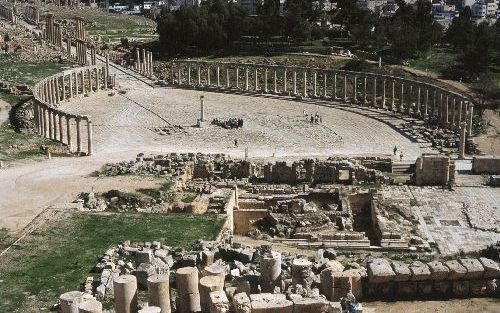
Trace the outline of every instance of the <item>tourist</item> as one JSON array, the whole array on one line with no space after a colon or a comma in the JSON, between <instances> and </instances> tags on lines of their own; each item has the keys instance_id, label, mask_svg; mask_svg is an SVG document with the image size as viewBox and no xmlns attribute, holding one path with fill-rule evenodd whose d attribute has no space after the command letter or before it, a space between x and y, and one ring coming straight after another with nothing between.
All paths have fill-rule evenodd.
<instances>
[{"instance_id":1,"label":"tourist","mask_svg":"<svg viewBox=\"0 0 500 313\"><path fill-rule=\"evenodd\" d=\"M394 156L398 155L397 154L397 150L398 150L397 146L394 146L393 153L394 151Z\"/></svg>"},{"instance_id":2,"label":"tourist","mask_svg":"<svg viewBox=\"0 0 500 313\"><path fill-rule=\"evenodd\" d=\"M404 160L403 159L403 153L401 150L400 155L400 161Z\"/></svg>"},{"instance_id":3,"label":"tourist","mask_svg":"<svg viewBox=\"0 0 500 313\"><path fill-rule=\"evenodd\" d=\"M312 125L314 122L314 117L311 113L310 121Z\"/></svg>"},{"instance_id":4,"label":"tourist","mask_svg":"<svg viewBox=\"0 0 500 313\"><path fill-rule=\"evenodd\" d=\"M235 138L234 143L235 148L239 147L238 146L238 140L236 139Z\"/></svg>"}]
</instances>

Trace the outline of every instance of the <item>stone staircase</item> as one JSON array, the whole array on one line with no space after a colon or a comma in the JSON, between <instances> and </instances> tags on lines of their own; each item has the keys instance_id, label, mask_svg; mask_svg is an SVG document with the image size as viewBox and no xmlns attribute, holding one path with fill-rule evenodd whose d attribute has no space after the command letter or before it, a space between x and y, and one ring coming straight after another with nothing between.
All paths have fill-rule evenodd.
<instances>
[{"instance_id":1,"label":"stone staircase","mask_svg":"<svg viewBox=\"0 0 500 313\"><path fill-rule=\"evenodd\" d=\"M402 161L404 162L393 162L392 165L392 173L395 174L409 174L414 172L415 167L415 163L413 162L406 162Z\"/></svg>"}]
</instances>

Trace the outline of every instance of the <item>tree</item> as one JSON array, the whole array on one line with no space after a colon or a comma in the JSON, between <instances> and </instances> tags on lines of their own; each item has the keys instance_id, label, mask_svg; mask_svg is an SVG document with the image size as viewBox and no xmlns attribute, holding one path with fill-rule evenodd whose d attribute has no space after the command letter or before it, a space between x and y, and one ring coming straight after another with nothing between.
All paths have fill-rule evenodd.
<instances>
[{"instance_id":1,"label":"tree","mask_svg":"<svg viewBox=\"0 0 500 313\"><path fill-rule=\"evenodd\" d=\"M312 28L310 23L307 19L308 16L311 16L312 8L311 1L303 0L287 0L285 6L286 13L285 14L285 27L284 31L286 36L287 36L294 41L300 43L306 41L310 38Z\"/></svg>"}]
</instances>

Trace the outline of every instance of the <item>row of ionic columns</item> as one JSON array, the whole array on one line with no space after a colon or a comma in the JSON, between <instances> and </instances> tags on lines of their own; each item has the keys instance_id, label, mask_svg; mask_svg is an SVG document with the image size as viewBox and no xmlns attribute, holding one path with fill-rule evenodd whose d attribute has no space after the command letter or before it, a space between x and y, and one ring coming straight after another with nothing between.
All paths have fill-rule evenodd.
<instances>
[{"instance_id":1,"label":"row of ionic columns","mask_svg":"<svg viewBox=\"0 0 500 313\"><path fill-rule=\"evenodd\" d=\"M45 18L46 22L44 32L44 38L50 43L57 46L62 47L63 47L63 39L62 26L58 23L56 22L53 14L47 14Z\"/></svg>"},{"instance_id":2,"label":"row of ionic columns","mask_svg":"<svg viewBox=\"0 0 500 313\"><path fill-rule=\"evenodd\" d=\"M66 144L70 150L79 153L85 152L83 146L82 121L86 123L87 146L86 155L92 155L93 151L92 124L88 116L79 116L67 113L57 108L61 102L91 92L95 92L108 89L109 85L109 70L106 66L98 67L94 66L90 67L79 68L49 77L38 83L35 87L35 97L36 101L34 107L35 124L39 134L49 139L56 140ZM76 138L76 147L73 147L73 138Z\"/></svg>"},{"instance_id":3,"label":"row of ionic columns","mask_svg":"<svg viewBox=\"0 0 500 313\"><path fill-rule=\"evenodd\" d=\"M82 40L86 40L85 21L83 18L78 17L76 18L75 19L75 38L78 39Z\"/></svg>"},{"instance_id":4,"label":"row of ionic columns","mask_svg":"<svg viewBox=\"0 0 500 313\"><path fill-rule=\"evenodd\" d=\"M402 79L397 77L355 72L300 68L296 67L264 66L241 64L198 62L172 62L170 70L170 80L171 84L194 87L236 89L251 92L260 92L307 98L320 98L342 100L348 103L377 108L423 118L428 118L439 122L441 126L457 130L464 121L467 125L467 134L471 136L473 105L462 96L433 85Z\"/></svg>"},{"instance_id":5,"label":"row of ionic columns","mask_svg":"<svg viewBox=\"0 0 500 313\"><path fill-rule=\"evenodd\" d=\"M87 43L85 40L77 39L75 41L76 52L75 59L78 64L83 65L88 65L87 45Z\"/></svg>"},{"instance_id":6,"label":"row of ionic columns","mask_svg":"<svg viewBox=\"0 0 500 313\"><path fill-rule=\"evenodd\" d=\"M38 7L29 5L31 6L25 6L25 17L27 22L33 25L38 26L38 25L40 22L40 12L38 8Z\"/></svg>"},{"instance_id":7,"label":"row of ionic columns","mask_svg":"<svg viewBox=\"0 0 500 313\"><path fill-rule=\"evenodd\" d=\"M153 65L153 57L152 52L148 51L144 49L136 49L136 59L134 67L134 70L147 77L151 78L154 76Z\"/></svg>"},{"instance_id":8,"label":"row of ionic columns","mask_svg":"<svg viewBox=\"0 0 500 313\"><path fill-rule=\"evenodd\" d=\"M58 141L67 145L69 150L72 152L81 153L85 152L83 148L82 135L82 122L85 122L87 135L87 144L86 155L93 155L93 134L92 123L88 116L80 116L69 114L39 102L34 105L35 126L39 135L49 139ZM73 147L73 138L76 138L76 147Z\"/></svg>"},{"instance_id":9,"label":"row of ionic columns","mask_svg":"<svg viewBox=\"0 0 500 313\"><path fill-rule=\"evenodd\" d=\"M14 8L5 6L6 5L0 5L0 17L5 18L3 19L9 20L13 25L17 24L17 16L15 12Z\"/></svg>"}]
</instances>

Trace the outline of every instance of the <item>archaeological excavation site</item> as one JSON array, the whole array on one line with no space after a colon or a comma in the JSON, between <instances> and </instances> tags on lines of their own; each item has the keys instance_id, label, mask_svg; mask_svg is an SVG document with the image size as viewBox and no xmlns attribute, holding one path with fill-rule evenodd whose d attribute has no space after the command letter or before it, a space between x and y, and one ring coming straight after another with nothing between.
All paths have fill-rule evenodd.
<instances>
[{"instance_id":1,"label":"archaeological excavation site","mask_svg":"<svg viewBox=\"0 0 500 313\"><path fill-rule=\"evenodd\" d=\"M255 56L232 47L226 54L203 56L186 49L176 54L162 50L161 13L182 11L189 1L157 1L143 4L126 6L131 13L116 13L120 5L95 1L0 1L0 312L121 313L245 313L500 312L500 194L499 113L486 107L465 83L445 80L377 58L371 61L359 50L323 54L292 49Z\"/></svg>"}]
</instances>

